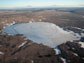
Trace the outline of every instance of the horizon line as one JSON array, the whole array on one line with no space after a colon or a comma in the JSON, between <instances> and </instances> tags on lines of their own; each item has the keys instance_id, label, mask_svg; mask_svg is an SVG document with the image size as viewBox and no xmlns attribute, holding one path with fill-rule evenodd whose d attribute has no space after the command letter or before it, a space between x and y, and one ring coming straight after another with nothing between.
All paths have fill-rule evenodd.
<instances>
[{"instance_id":1,"label":"horizon line","mask_svg":"<svg viewBox=\"0 0 84 63\"><path fill-rule=\"evenodd\" d=\"M6 8L8 7L4 8L0 8L1 9L15 9L28 8L84 8L84 6L58 6L55 5L51 6L42 6L32 7L34 6L28 7L29 6L25 7L16 7Z\"/></svg>"}]
</instances>

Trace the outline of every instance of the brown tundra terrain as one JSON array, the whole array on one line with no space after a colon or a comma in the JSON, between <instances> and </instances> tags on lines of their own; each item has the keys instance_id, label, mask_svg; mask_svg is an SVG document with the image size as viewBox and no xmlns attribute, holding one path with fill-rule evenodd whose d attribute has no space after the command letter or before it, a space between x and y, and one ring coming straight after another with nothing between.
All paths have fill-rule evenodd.
<instances>
[{"instance_id":1,"label":"brown tundra terrain","mask_svg":"<svg viewBox=\"0 0 84 63\"><path fill-rule=\"evenodd\" d=\"M79 40L75 40L72 42L73 41L68 41L65 43L59 45L55 47L57 48L52 48L48 46L42 44L38 44L34 42L33 41L28 39L22 35L20 34L15 35L11 35L4 33L3 29L13 24L27 23L32 22L50 22L55 24L61 27L66 28L73 31L74 32L81 34L81 32L84 33L84 31L80 30L83 29L84 27L84 11L77 11L73 13L73 12L68 11L64 11L48 10L44 10L40 11L34 11L36 12L30 11L0 11L0 63L84 63L84 47L81 45L84 45L84 37L80 37L82 38ZM79 28L76 28L74 27L78 27ZM77 29L80 28L82 29Z\"/></svg>"}]
</instances>

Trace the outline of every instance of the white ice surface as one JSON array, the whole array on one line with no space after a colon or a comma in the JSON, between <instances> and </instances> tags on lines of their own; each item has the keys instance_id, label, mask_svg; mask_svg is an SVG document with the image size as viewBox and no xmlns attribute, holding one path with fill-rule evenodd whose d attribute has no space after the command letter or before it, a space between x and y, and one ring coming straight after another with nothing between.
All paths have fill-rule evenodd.
<instances>
[{"instance_id":1,"label":"white ice surface","mask_svg":"<svg viewBox=\"0 0 84 63\"><path fill-rule=\"evenodd\" d=\"M30 23L18 24L10 26L4 29L5 32L9 34L22 34L28 38L28 39L32 40L37 43L44 43L42 44L47 45L51 47L55 47L55 46L63 43L67 41L79 39L78 37L80 37L78 35L74 35L72 32L68 32L64 30L58 26L52 23L44 22L34 22Z\"/></svg>"}]
</instances>

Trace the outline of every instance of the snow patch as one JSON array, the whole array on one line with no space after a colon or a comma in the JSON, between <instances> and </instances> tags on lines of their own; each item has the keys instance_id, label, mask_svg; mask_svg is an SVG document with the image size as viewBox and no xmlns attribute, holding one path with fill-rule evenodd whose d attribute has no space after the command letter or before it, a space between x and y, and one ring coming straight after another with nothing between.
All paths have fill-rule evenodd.
<instances>
[{"instance_id":1,"label":"snow patch","mask_svg":"<svg viewBox=\"0 0 84 63\"><path fill-rule=\"evenodd\" d=\"M29 21L29 23L32 23L32 21Z\"/></svg>"},{"instance_id":2,"label":"snow patch","mask_svg":"<svg viewBox=\"0 0 84 63\"><path fill-rule=\"evenodd\" d=\"M80 45L81 43L81 47L84 48L84 42L79 42Z\"/></svg>"},{"instance_id":3,"label":"snow patch","mask_svg":"<svg viewBox=\"0 0 84 63\"><path fill-rule=\"evenodd\" d=\"M33 59L31 62L34 63Z\"/></svg>"},{"instance_id":4,"label":"snow patch","mask_svg":"<svg viewBox=\"0 0 84 63\"><path fill-rule=\"evenodd\" d=\"M82 59L84 59L83 57Z\"/></svg>"},{"instance_id":5,"label":"snow patch","mask_svg":"<svg viewBox=\"0 0 84 63\"><path fill-rule=\"evenodd\" d=\"M56 55L61 54L61 52L59 48L57 47L54 49L56 53Z\"/></svg>"},{"instance_id":6,"label":"snow patch","mask_svg":"<svg viewBox=\"0 0 84 63\"><path fill-rule=\"evenodd\" d=\"M82 28L77 27L73 27L72 25L72 28L80 30L82 30Z\"/></svg>"},{"instance_id":7,"label":"snow patch","mask_svg":"<svg viewBox=\"0 0 84 63\"><path fill-rule=\"evenodd\" d=\"M66 63L66 59L65 59L61 57L59 58L64 62L62 63Z\"/></svg>"},{"instance_id":8,"label":"snow patch","mask_svg":"<svg viewBox=\"0 0 84 63\"><path fill-rule=\"evenodd\" d=\"M24 42L20 45L17 47L20 48L26 44L28 42L26 41Z\"/></svg>"},{"instance_id":9,"label":"snow patch","mask_svg":"<svg viewBox=\"0 0 84 63\"><path fill-rule=\"evenodd\" d=\"M0 51L0 55L3 55L5 53L1 52Z\"/></svg>"},{"instance_id":10,"label":"snow patch","mask_svg":"<svg viewBox=\"0 0 84 63\"><path fill-rule=\"evenodd\" d=\"M81 37L84 37L84 33L81 33Z\"/></svg>"},{"instance_id":11,"label":"snow patch","mask_svg":"<svg viewBox=\"0 0 84 63\"><path fill-rule=\"evenodd\" d=\"M72 48L72 50L75 50L75 48Z\"/></svg>"},{"instance_id":12,"label":"snow patch","mask_svg":"<svg viewBox=\"0 0 84 63\"><path fill-rule=\"evenodd\" d=\"M72 53L76 56L78 56L78 54L76 53Z\"/></svg>"}]
</instances>

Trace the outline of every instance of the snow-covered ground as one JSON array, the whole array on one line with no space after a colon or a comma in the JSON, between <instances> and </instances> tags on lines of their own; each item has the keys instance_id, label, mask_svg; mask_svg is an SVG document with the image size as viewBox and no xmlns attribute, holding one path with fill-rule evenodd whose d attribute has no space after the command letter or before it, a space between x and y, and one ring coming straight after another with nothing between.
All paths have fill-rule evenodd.
<instances>
[{"instance_id":1,"label":"snow-covered ground","mask_svg":"<svg viewBox=\"0 0 84 63\"><path fill-rule=\"evenodd\" d=\"M61 28L58 26L52 23L44 22L33 22L31 23L17 24L10 26L4 29L5 32L9 34L22 34L28 38L28 39L32 40L37 43L43 43L45 45L52 47L54 47L67 41L74 40L78 39L76 40L80 39L80 36L74 33L74 34L71 32L66 31Z\"/></svg>"},{"instance_id":2,"label":"snow-covered ground","mask_svg":"<svg viewBox=\"0 0 84 63\"><path fill-rule=\"evenodd\" d=\"M0 55L3 55L4 53L0 51Z\"/></svg>"},{"instance_id":3,"label":"snow-covered ground","mask_svg":"<svg viewBox=\"0 0 84 63\"><path fill-rule=\"evenodd\" d=\"M84 42L79 42L79 44L80 44L83 49L84 47Z\"/></svg>"},{"instance_id":4,"label":"snow-covered ground","mask_svg":"<svg viewBox=\"0 0 84 63\"><path fill-rule=\"evenodd\" d=\"M19 48L20 48L26 44L28 42L26 41L24 42L20 45L19 44Z\"/></svg>"},{"instance_id":5,"label":"snow-covered ground","mask_svg":"<svg viewBox=\"0 0 84 63\"><path fill-rule=\"evenodd\" d=\"M61 57L60 57L63 62L63 63L67 63L66 60L67 59L65 59Z\"/></svg>"}]
</instances>

